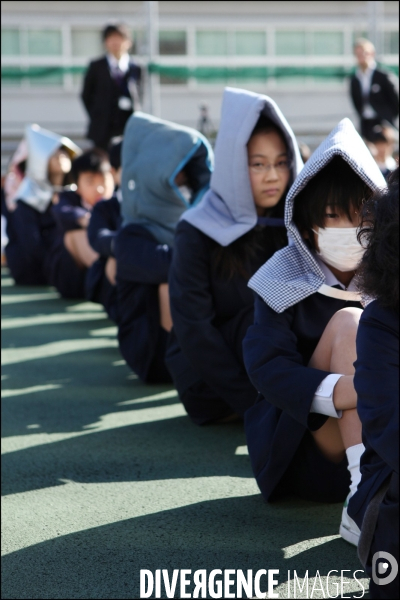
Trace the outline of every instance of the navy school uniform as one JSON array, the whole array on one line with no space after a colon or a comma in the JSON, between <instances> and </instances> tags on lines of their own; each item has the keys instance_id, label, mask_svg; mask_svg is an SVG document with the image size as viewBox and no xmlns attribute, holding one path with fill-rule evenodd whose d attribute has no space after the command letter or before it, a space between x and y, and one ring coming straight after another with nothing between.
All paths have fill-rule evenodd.
<instances>
[{"instance_id":1,"label":"navy school uniform","mask_svg":"<svg viewBox=\"0 0 400 600\"><path fill-rule=\"evenodd\" d=\"M199 425L225 417L234 413L243 416L246 409L253 405L257 394L245 371L242 354L242 341L249 325L253 322L254 295L247 286L248 278L239 274L230 279L221 277L213 264L213 254L219 244L183 219L178 225L175 238L174 256L169 279L172 318L174 325L168 345L166 362L185 408L192 420ZM247 265L251 274L268 259L276 249L268 229L260 229L258 233L261 250L252 265ZM284 228L280 228L282 240L286 238Z\"/></svg>"},{"instance_id":2,"label":"navy school uniform","mask_svg":"<svg viewBox=\"0 0 400 600\"><path fill-rule=\"evenodd\" d=\"M361 459L361 471L362 477L356 493L350 501L348 513L362 529L368 507L375 496L384 485L388 486L380 505L372 542L365 566L370 577L372 572L372 558L375 552L382 551L389 552L399 563L399 454L398 450L399 432L399 315L393 310L382 307L378 301L373 301L365 309L360 321L357 337L357 357L354 382L358 398L357 410L362 424L362 435L365 451ZM371 580L370 595L374 598L398 598L398 576L394 582L380 587ZM361 547L364 531L362 531L360 542Z\"/></svg>"},{"instance_id":3,"label":"navy school uniform","mask_svg":"<svg viewBox=\"0 0 400 600\"><path fill-rule=\"evenodd\" d=\"M322 143L306 163L287 195L285 209L285 221L291 241L289 246L277 252L250 280L249 285L257 294L255 304L255 321L248 331L244 343L244 361L251 381L260 393L257 404L245 414L245 426L251 463L258 484L265 498L271 500L285 493L292 493L309 500L328 502L344 501L348 493L350 481L346 457L338 464L331 462L320 452L311 433L322 427L329 417L314 410L313 400L321 383L330 373L307 366L328 323L336 312L346 307L361 308L358 295L349 290L336 291L332 288L341 286L323 260L307 246L293 220L294 204L299 193L315 175L334 159L339 159L338 165L347 163L372 192L385 187L385 182L373 158L349 119L343 119Z\"/></svg>"},{"instance_id":4,"label":"navy school uniform","mask_svg":"<svg viewBox=\"0 0 400 600\"><path fill-rule=\"evenodd\" d=\"M248 169L247 145L261 116L273 121L280 130L285 141L290 162L288 185L292 183L303 165L294 134L279 108L271 98L245 90L226 88L223 96L220 125L215 148L215 167L210 182L210 189L196 207L184 213L176 231L173 262L170 275L170 296L173 327L166 358L168 367L187 413L194 422L201 425L236 414L242 417L247 409L254 404L257 394L245 370L242 351L242 341L253 318L254 297L247 285L249 277L278 249L286 245L287 235L277 211L263 219L264 229L260 224L251 187ZM231 278L222 274L216 265L217 253L225 252L234 256L239 255L239 248L233 246L238 240L251 245L255 255L250 264L243 264L243 273L237 273Z\"/></svg>"},{"instance_id":5,"label":"navy school uniform","mask_svg":"<svg viewBox=\"0 0 400 600\"><path fill-rule=\"evenodd\" d=\"M81 198L76 192L70 191L60 193L59 202L53 206L52 211L54 217L57 224L58 232L56 241L48 260L50 277L50 282L64 298L80 299L85 297L85 281L87 270L86 268L79 268L73 258L64 245L64 236L67 232L81 229L78 220L90 211L83 206Z\"/></svg>"},{"instance_id":6,"label":"navy school uniform","mask_svg":"<svg viewBox=\"0 0 400 600\"><path fill-rule=\"evenodd\" d=\"M159 243L149 231L140 225L131 224L122 228L115 237L115 256L117 260L117 297L119 314L118 329L118 339L120 351L130 368L144 381L148 383L170 382L171 378L166 368L164 359L168 334L160 325L160 317L158 288L160 284L168 282L168 274L172 256L172 250L168 245Z\"/></svg>"},{"instance_id":7,"label":"navy school uniform","mask_svg":"<svg viewBox=\"0 0 400 600\"><path fill-rule=\"evenodd\" d=\"M101 257L87 270L85 293L87 299L94 302L97 302L103 305L109 317L116 322L118 321L117 294L116 287L110 283L105 274L105 268L108 257L114 257L114 242L117 231L120 227L122 222L119 199L114 195L110 200L102 200L95 205L93 209L87 232L90 245Z\"/></svg>"},{"instance_id":8,"label":"navy school uniform","mask_svg":"<svg viewBox=\"0 0 400 600\"><path fill-rule=\"evenodd\" d=\"M264 496L268 500L282 493L291 492L308 499L330 502L343 501L347 494L350 481L345 460L339 465L330 462L317 451L309 432L320 428L329 417L316 413L310 413L311 405L317 388L329 372L307 367L308 363L329 321L337 311L348 306L362 308L359 303L335 299L316 293L279 314L272 309L257 296L255 303L255 319L244 340L244 359L250 379L259 392L258 402L246 413L245 424L250 456L257 482ZM325 468L318 470L319 464Z\"/></svg>"},{"instance_id":9,"label":"navy school uniform","mask_svg":"<svg viewBox=\"0 0 400 600\"><path fill-rule=\"evenodd\" d=\"M22 201L17 201L16 209L11 212L7 211L7 234L9 241L5 249L7 264L12 276L17 284L26 285L44 285L49 284L48 257L57 237L57 229L50 204L44 212L40 212Z\"/></svg>"}]
</instances>

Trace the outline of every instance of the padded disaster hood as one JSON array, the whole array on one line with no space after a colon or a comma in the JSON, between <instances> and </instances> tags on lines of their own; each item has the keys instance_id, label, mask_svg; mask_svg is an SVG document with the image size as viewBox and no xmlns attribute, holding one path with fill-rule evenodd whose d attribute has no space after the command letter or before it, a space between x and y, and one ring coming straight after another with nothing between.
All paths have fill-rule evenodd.
<instances>
[{"instance_id":1,"label":"padded disaster hood","mask_svg":"<svg viewBox=\"0 0 400 600\"><path fill-rule=\"evenodd\" d=\"M303 166L297 143L292 130L276 103L269 97L240 89L226 88L224 92L221 114L221 121L215 148L215 169L211 178L210 189L196 208L184 214L182 218L223 246L227 246L253 228L257 223L257 215L252 194L248 168L247 143L260 116L264 115L281 129L285 138L293 164L289 185L291 185Z\"/></svg>"},{"instance_id":2,"label":"padded disaster hood","mask_svg":"<svg viewBox=\"0 0 400 600\"><path fill-rule=\"evenodd\" d=\"M121 208L124 225L133 223L141 225L150 231L160 243L172 245L176 226L183 212L197 203L208 189L213 162L213 151L205 137L196 130L165 121L144 113L135 112L130 118L125 129L122 150L122 179L121 184L123 201ZM174 181L181 170L185 170L190 197L186 196Z\"/></svg>"},{"instance_id":3,"label":"padded disaster hood","mask_svg":"<svg viewBox=\"0 0 400 600\"><path fill-rule=\"evenodd\" d=\"M325 277L313 255L303 240L301 235L293 221L294 204L299 193L316 174L321 170L336 156L341 157L368 186L373 192L386 188L386 181L371 154L349 119L344 118L314 152L297 178L288 193L285 206L285 222L290 241L290 246L276 252L256 273L249 282L249 287L257 293L271 308L280 313L314 293L318 292L325 283Z\"/></svg>"},{"instance_id":4,"label":"padded disaster hood","mask_svg":"<svg viewBox=\"0 0 400 600\"><path fill-rule=\"evenodd\" d=\"M25 132L25 137L27 149L27 160L26 175L20 185L15 195L15 198L22 201L31 206L40 212L44 212L47 208L53 196L53 188L48 178L48 163L51 156L58 149L62 147L67 151L70 156L71 160L81 153L81 149L68 138L57 134L42 128L35 124L26 127Z\"/></svg>"}]
</instances>

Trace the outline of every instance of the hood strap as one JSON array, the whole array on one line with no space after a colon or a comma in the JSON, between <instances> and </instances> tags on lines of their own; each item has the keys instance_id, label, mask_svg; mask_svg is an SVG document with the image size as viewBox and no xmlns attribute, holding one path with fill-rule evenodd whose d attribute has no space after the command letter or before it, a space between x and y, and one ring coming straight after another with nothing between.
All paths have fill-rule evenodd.
<instances>
[{"instance_id":1,"label":"hood strap","mask_svg":"<svg viewBox=\"0 0 400 600\"><path fill-rule=\"evenodd\" d=\"M323 295L337 299L348 301L352 301L361 302L361 293L354 291L350 291L339 289L329 286L323 283L317 291L317 292Z\"/></svg>"}]
</instances>

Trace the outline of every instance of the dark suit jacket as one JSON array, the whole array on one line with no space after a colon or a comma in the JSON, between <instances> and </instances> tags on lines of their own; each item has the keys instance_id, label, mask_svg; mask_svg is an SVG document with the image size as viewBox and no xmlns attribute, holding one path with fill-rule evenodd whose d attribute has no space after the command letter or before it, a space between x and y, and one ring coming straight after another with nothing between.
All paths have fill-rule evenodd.
<instances>
[{"instance_id":1,"label":"dark suit jacket","mask_svg":"<svg viewBox=\"0 0 400 600\"><path fill-rule=\"evenodd\" d=\"M90 121L87 136L90 139L99 147L107 148L109 141L112 136L122 134L124 125L133 111L126 110L122 111L118 108L118 100L121 94L110 73L109 64L106 56L91 62L86 73L84 84L81 96L86 109L89 115ZM139 89L141 80L141 67L131 62L129 69L125 76L125 80L134 79ZM120 131L113 129L113 123L118 112L119 114ZM135 99L132 98L133 106Z\"/></svg>"},{"instance_id":2,"label":"dark suit jacket","mask_svg":"<svg viewBox=\"0 0 400 600\"><path fill-rule=\"evenodd\" d=\"M351 77L351 95L354 106L361 118L364 105L366 101L370 104L377 114L377 119L381 121L385 120L393 124L399 113L399 102L398 83L397 79L393 74L376 68L372 75L370 92L367 98L363 98L361 84L356 74Z\"/></svg>"}]
</instances>

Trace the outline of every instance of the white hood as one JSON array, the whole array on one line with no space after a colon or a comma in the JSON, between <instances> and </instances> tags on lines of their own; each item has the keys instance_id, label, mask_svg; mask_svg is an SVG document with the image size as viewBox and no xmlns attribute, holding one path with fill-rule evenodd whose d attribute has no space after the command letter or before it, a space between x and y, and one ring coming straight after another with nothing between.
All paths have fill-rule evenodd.
<instances>
[{"instance_id":1,"label":"white hood","mask_svg":"<svg viewBox=\"0 0 400 600\"><path fill-rule=\"evenodd\" d=\"M44 212L51 201L53 193L53 188L48 179L48 164L50 158L58 148L63 147L67 150L72 159L81 153L80 148L68 138L57 134L42 128L35 124L26 127L25 134L28 155L27 160L26 175L20 185L15 195L15 198L24 202L40 212Z\"/></svg>"}]
</instances>

